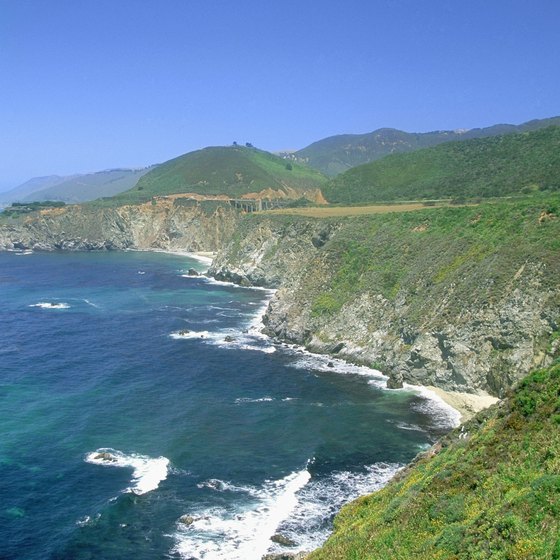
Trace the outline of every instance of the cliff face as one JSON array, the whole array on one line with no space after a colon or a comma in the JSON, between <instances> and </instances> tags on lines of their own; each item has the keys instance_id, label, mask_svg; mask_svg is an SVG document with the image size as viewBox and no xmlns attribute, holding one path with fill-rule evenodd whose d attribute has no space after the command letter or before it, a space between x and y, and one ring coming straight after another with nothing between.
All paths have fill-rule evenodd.
<instances>
[{"instance_id":1,"label":"cliff face","mask_svg":"<svg viewBox=\"0 0 560 560\"><path fill-rule=\"evenodd\" d=\"M268 334L306 346L313 351L332 354L372 366L389 375L391 386L398 386L404 381L462 391L484 390L498 396L534 367L548 364L560 327L560 223L557 198L531 201L377 215L355 218L323 219L275 215L248 215L243 217L229 206L186 205L165 199L142 205L112 208L77 206L48 210L0 225L0 249L27 248L42 250L159 249L195 251L220 251L209 272L217 278L244 284L279 288L264 318Z\"/></svg>"},{"instance_id":2,"label":"cliff face","mask_svg":"<svg viewBox=\"0 0 560 560\"><path fill-rule=\"evenodd\" d=\"M373 366L388 374L394 387L404 381L462 391L484 390L498 396L534 367L550 362L550 345L560 324L560 221L553 217L542 221L542 206L527 204L423 211L406 215L391 214L335 221L282 217L247 217L209 271L218 277L244 283L279 287L264 318L268 334L307 346L310 350L329 353Z\"/></svg>"},{"instance_id":3,"label":"cliff face","mask_svg":"<svg viewBox=\"0 0 560 560\"><path fill-rule=\"evenodd\" d=\"M222 205L208 211L199 206L182 206L166 200L160 200L154 205L150 203L112 208L102 208L90 206L71 206L60 209L51 209L0 225L0 249L73 250L108 250L157 248L168 250L203 251L215 251L223 245L225 240L231 237L238 219L236 211Z\"/></svg>"}]
</instances>

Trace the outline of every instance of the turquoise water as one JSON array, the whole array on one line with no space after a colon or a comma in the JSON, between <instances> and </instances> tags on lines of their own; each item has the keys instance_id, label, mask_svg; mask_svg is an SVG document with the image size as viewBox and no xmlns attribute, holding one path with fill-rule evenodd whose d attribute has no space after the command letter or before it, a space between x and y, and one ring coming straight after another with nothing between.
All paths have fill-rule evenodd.
<instances>
[{"instance_id":1,"label":"turquoise water","mask_svg":"<svg viewBox=\"0 0 560 560\"><path fill-rule=\"evenodd\" d=\"M278 531L297 542L296 550L314 548L327 536L334 511L347 501L376 487L449 428L454 416L422 396L406 391L387 391L373 371L322 358L269 340L258 333L259 315L271 294L265 290L247 289L184 276L186 269L203 266L187 257L153 253L66 253L21 255L5 252L0 257L0 559L259 559L265 552L281 550L269 538Z\"/></svg>"}]
</instances>

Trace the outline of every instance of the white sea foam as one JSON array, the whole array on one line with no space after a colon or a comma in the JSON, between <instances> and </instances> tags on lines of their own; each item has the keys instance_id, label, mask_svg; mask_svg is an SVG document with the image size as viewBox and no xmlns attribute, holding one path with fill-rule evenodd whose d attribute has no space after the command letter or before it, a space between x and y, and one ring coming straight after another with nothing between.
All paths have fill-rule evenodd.
<instances>
[{"instance_id":1,"label":"white sea foam","mask_svg":"<svg viewBox=\"0 0 560 560\"><path fill-rule=\"evenodd\" d=\"M235 404L260 403L261 402L271 402L275 400L273 397L270 397L266 396L268 397L254 398L238 398L234 400Z\"/></svg>"},{"instance_id":2,"label":"white sea foam","mask_svg":"<svg viewBox=\"0 0 560 560\"><path fill-rule=\"evenodd\" d=\"M390 419L386 419L386 422L393 424L398 428L407 431L411 431L426 432L426 430L420 426Z\"/></svg>"},{"instance_id":3,"label":"white sea foam","mask_svg":"<svg viewBox=\"0 0 560 560\"><path fill-rule=\"evenodd\" d=\"M36 307L46 309L66 309L70 308L70 304L63 302L37 302L39 303L29 305L29 307Z\"/></svg>"},{"instance_id":4,"label":"white sea foam","mask_svg":"<svg viewBox=\"0 0 560 560\"><path fill-rule=\"evenodd\" d=\"M178 530L175 535L176 543L173 552L178 553L185 558L195 558L207 560L260 560L270 547L270 538L276 531L279 524L291 514L298 504L297 494L310 481L310 473L306 469L289 475L278 481L268 481L259 489L254 489L251 496L246 496L235 509L217 508L190 513L194 520L188 527L178 522Z\"/></svg>"},{"instance_id":5,"label":"white sea foam","mask_svg":"<svg viewBox=\"0 0 560 560\"><path fill-rule=\"evenodd\" d=\"M218 333L211 333L205 330L203 331L198 331L183 330L171 333L169 336L172 338L177 340L182 339L206 339L218 337Z\"/></svg>"},{"instance_id":6,"label":"white sea foam","mask_svg":"<svg viewBox=\"0 0 560 560\"><path fill-rule=\"evenodd\" d=\"M241 326L241 330L231 329L223 329L216 331L207 331L209 330L198 331L182 330L171 333L170 337L177 340L184 339L197 339L205 343L216 345L222 348L231 349L237 349L262 352L270 354L276 352L276 347L272 342L270 338L261 333L263 326L262 320L267 308L268 304L274 293L274 290L268 290L269 294L260 305L255 313L248 314L249 320L246 324ZM212 309L219 316L232 309L218 306L209 305L207 309ZM231 316L239 316L238 312Z\"/></svg>"},{"instance_id":7,"label":"white sea foam","mask_svg":"<svg viewBox=\"0 0 560 560\"><path fill-rule=\"evenodd\" d=\"M187 273L181 274L182 277L189 278L196 278L201 280L207 283L212 285L229 287L242 289L247 290L252 290L268 292L274 293L275 290L270 290L272 289L256 286L244 286L228 281L224 281L218 280L210 276L207 276L203 271L197 275L191 275Z\"/></svg>"},{"instance_id":8,"label":"white sea foam","mask_svg":"<svg viewBox=\"0 0 560 560\"><path fill-rule=\"evenodd\" d=\"M231 482L223 481L219 479L209 479L205 481L197 484L197 487L202 489L207 488L214 491L223 492L227 491L232 492L239 492L246 493L252 495L258 495L258 491L254 488L247 486L243 486L235 485Z\"/></svg>"},{"instance_id":9,"label":"white sea foam","mask_svg":"<svg viewBox=\"0 0 560 560\"><path fill-rule=\"evenodd\" d=\"M125 454L120 451L109 448L102 448L86 455L85 460L86 462L107 467L133 468L132 481L133 485L123 491L126 492L132 492L139 495L149 492L158 488L160 482L167 478L169 464L169 460L165 457L152 458L148 456L133 453L129 455Z\"/></svg>"},{"instance_id":10,"label":"white sea foam","mask_svg":"<svg viewBox=\"0 0 560 560\"><path fill-rule=\"evenodd\" d=\"M411 385L405 383L403 389L417 394L424 398L421 402L415 405L415 409L425 414L429 415L435 425L446 427L455 427L461 424L461 413L447 403L437 394L426 387Z\"/></svg>"},{"instance_id":11,"label":"white sea foam","mask_svg":"<svg viewBox=\"0 0 560 560\"><path fill-rule=\"evenodd\" d=\"M25 250L21 251L15 251L14 253L19 256L23 256L33 254L33 251L31 250Z\"/></svg>"},{"instance_id":12,"label":"white sea foam","mask_svg":"<svg viewBox=\"0 0 560 560\"><path fill-rule=\"evenodd\" d=\"M324 372L332 372L365 376L370 378L368 383L378 388L386 389L386 382L388 377L379 371L368 367L352 364L331 356L312 353L298 346L285 347L286 352L291 353L298 357L290 366L300 369L316 370ZM391 391L404 391L411 392L423 397L422 401L414 405L416 410L430 416L435 425L450 428L459 425L461 416L459 412L448 404L434 392L422 386L412 385L405 383L402 389L391 389ZM400 426L403 429L408 429Z\"/></svg>"},{"instance_id":13,"label":"white sea foam","mask_svg":"<svg viewBox=\"0 0 560 560\"><path fill-rule=\"evenodd\" d=\"M169 336L176 340L198 340L204 343L213 345L228 349L237 349L264 352L265 353L274 353L277 349L263 337L248 332L239 331L232 329L225 329L213 332L208 330L198 331L184 330L173 332Z\"/></svg>"},{"instance_id":14,"label":"white sea foam","mask_svg":"<svg viewBox=\"0 0 560 560\"><path fill-rule=\"evenodd\" d=\"M277 528L277 532L297 543L297 547L291 550L295 552L314 549L321 545L328 537L332 529L332 519L342 506L360 496L377 490L386 484L403 465L378 463L367 467L361 472L340 471L334 472L325 477L313 478L297 495L297 505L293 509L292 513L283 520ZM278 545L272 544L267 552L282 552L282 548Z\"/></svg>"},{"instance_id":15,"label":"white sea foam","mask_svg":"<svg viewBox=\"0 0 560 560\"><path fill-rule=\"evenodd\" d=\"M299 369L313 370L325 372L333 372L343 374L349 374L365 376L370 378L370 384L382 388L386 386L387 376L383 375L380 371L364 366L352 364L341 359L326 355L312 353L300 347L286 348L286 352L290 353L297 358L290 366Z\"/></svg>"}]
</instances>

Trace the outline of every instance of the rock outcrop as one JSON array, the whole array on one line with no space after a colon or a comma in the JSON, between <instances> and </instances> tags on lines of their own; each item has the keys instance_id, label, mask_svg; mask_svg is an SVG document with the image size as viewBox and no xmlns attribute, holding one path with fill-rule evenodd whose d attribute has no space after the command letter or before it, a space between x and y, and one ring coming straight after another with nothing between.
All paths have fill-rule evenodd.
<instances>
[{"instance_id":1,"label":"rock outcrop","mask_svg":"<svg viewBox=\"0 0 560 560\"><path fill-rule=\"evenodd\" d=\"M279 287L264 317L267 334L305 346L312 351L330 354L378 368L390 377L389 386L396 388L407 382L466 392L484 391L498 396L532 369L550 362L550 345L560 325L560 256L554 246L544 249L540 235L558 235L556 222L554 231L539 230L537 206L518 227L536 231L518 241L506 235L486 241L478 232L471 234L468 228L481 220L480 211L473 209L448 209L448 215L457 236L453 240L445 233L429 235L432 214L422 211L398 224L394 216L373 216L366 219L324 220L291 217L271 218L254 216L244 221L227 247L219 254L210 271L214 276L248 285ZM357 252L358 258L351 259L352 250Z\"/></svg>"},{"instance_id":2,"label":"rock outcrop","mask_svg":"<svg viewBox=\"0 0 560 560\"><path fill-rule=\"evenodd\" d=\"M209 273L218 279L278 289L264 317L267 334L302 346L377 368L390 377L389 387L397 388L406 382L466 392L486 391L498 397L529 370L549 363L552 346L559 344L560 316L560 222L549 203L546 210L551 219L541 220L544 203L522 202L466 208L430 210L403 214L386 214L355 218L322 219L277 215L244 215L227 205L217 205L208 210L196 204L189 206L164 199L145 204L116 207L76 206L48 210L0 225L0 249L73 250L152 249L195 251L218 251Z\"/></svg>"},{"instance_id":3,"label":"rock outcrop","mask_svg":"<svg viewBox=\"0 0 560 560\"><path fill-rule=\"evenodd\" d=\"M216 251L232 235L240 214L226 205L217 207L209 213L199 206L187 206L175 204L173 200L155 200L147 204L115 207L100 207L93 205L69 206L64 208L43 210L18 220L8 220L0 225L0 249L69 250L99 250L154 249L196 251Z\"/></svg>"}]
</instances>

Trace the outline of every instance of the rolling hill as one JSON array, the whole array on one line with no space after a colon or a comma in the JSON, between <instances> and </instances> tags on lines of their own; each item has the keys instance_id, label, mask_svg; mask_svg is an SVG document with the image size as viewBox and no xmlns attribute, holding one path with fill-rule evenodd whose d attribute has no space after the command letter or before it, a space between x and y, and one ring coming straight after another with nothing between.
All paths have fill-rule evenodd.
<instances>
[{"instance_id":1,"label":"rolling hill","mask_svg":"<svg viewBox=\"0 0 560 560\"><path fill-rule=\"evenodd\" d=\"M114 202L139 202L147 200L154 196L188 193L194 193L202 195L225 195L237 197L254 193L273 198L296 198L308 191L320 188L327 180L320 172L285 160L268 152L252 148L237 146L209 147L185 154L161 164L141 178L136 187L114 198Z\"/></svg>"},{"instance_id":2,"label":"rolling hill","mask_svg":"<svg viewBox=\"0 0 560 560\"><path fill-rule=\"evenodd\" d=\"M558 190L560 186L560 126L551 126L544 129L518 134L511 134L461 142L452 142L406 154L399 154L388 156L381 160L354 168L338 176L322 189L328 202L350 204L403 200L448 199L484 197L498 197L540 190Z\"/></svg>"},{"instance_id":3,"label":"rolling hill","mask_svg":"<svg viewBox=\"0 0 560 560\"><path fill-rule=\"evenodd\" d=\"M543 128L552 125L560 125L560 116L546 119L533 120L520 125L498 124L490 127L467 130L443 131L436 131L424 133L410 133L391 128L382 128L366 134L349 134L332 136L318 141L290 155L296 162L306 164L330 176L334 176L356 166L375 161L391 154L400 153L405 153L451 141L460 141L513 133L527 132Z\"/></svg>"}]
</instances>

